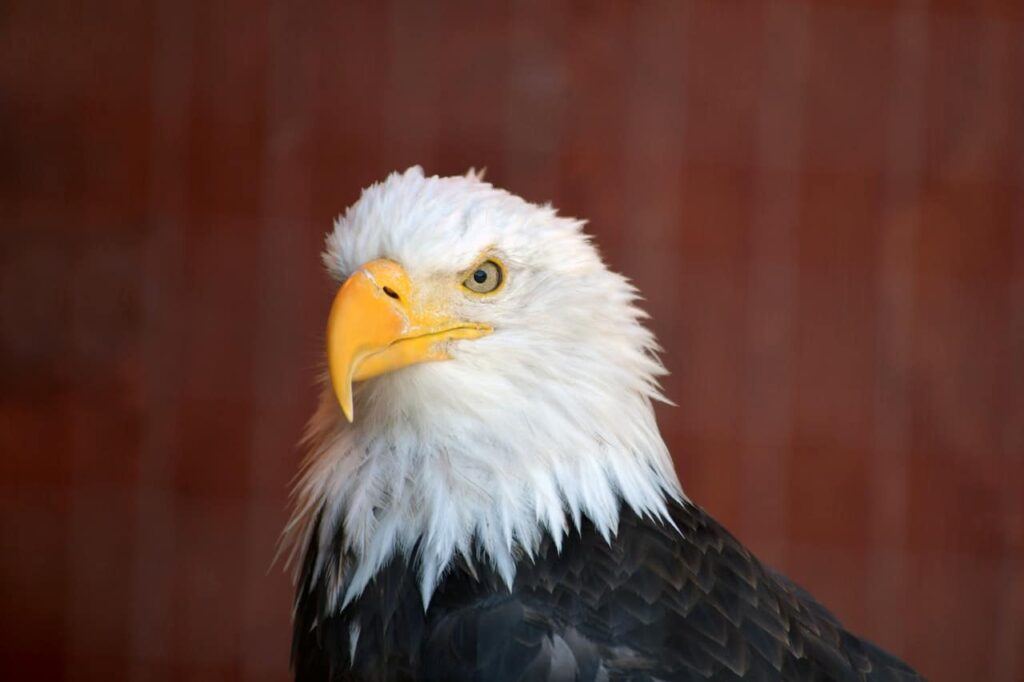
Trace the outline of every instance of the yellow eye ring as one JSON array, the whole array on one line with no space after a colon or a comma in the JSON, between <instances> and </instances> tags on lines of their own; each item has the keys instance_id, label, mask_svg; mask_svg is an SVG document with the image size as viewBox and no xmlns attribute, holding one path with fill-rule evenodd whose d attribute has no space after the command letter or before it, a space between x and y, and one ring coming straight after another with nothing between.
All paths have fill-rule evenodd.
<instances>
[{"instance_id":1,"label":"yellow eye ring","mask_svg":"<svg viewBox=\"0 0 1024 682\"><path fill-rule=\"evenodd\" d=\"M488 259L469 272L462 285L472 292L478 294L491 294L498 290L504 282L504 271L501 265L494 260Z\"/></svg>"}]
</instances>

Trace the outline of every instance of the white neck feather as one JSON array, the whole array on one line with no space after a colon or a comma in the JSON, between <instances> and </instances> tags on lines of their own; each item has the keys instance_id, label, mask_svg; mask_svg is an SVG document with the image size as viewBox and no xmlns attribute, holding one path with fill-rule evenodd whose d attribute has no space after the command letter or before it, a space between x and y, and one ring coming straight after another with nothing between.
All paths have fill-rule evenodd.
<instances>
[{"instance_id":1,"label":"white neck feather","mask_svg":"<svg viewBox=\"0 0 1024 682\"><path fill-rule=\"evenodd\" d=\"M486 399L488 395L510 395L499 376L481 387L470 361L421 365L381 377L358 388L355 425L346 426L329 389L310 425L311 455L296 492L297 507L285 536L295 554L308 546L317 516L323 512L317 542L320 548L338 547L331 539L341 529L344 551L355 559L344 566L348 574L331 577L341 607L357 596L394 553L409 553L417 544L421 591L426 605L449 563L459 555L472 561L475 547L510 586L514 577L516 555L532 555L546 532L559 548L570 523L578 529L583 516L589 518L607 539L616 533L621 502L639 513L667 519L665 496L684 497L668 452L655 423L651 402L654 386L615 385L628 374L625 368L609 366L597 373L591 357L589 373L577 374L563 366L563 375L576 375L571 386L539 376L518 376L515 407Z\"/></svg>"}]
</instances>

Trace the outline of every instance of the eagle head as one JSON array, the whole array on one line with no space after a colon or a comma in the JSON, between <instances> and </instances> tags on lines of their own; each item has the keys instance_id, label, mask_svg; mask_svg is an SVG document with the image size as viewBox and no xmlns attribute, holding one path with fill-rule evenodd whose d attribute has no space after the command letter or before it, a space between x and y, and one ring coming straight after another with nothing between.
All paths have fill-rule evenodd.
<instances>
[{"instance_id":1,"label":"eagle head","mask_svg":"<svg viewBox=\"0 0 1024 682\"><path fill-rule=\"evenodd\" d=\"M615 532L622 503L642 514L665 515L665 496L683 496L655 422L651 402L662 398L657 381L664 371L632 285L606 267L580 221L558 216L551 207L534 205L487 183L474 172L458 177L427 177L416 167L371 186L336 222L327 240L323 263L340 285L327 320L325 389L309 429L309 460L296 491L296 508L287 536L297 553L314 541L339 564L336 586L339 599L350 601L395 553L416 553L424 602L452 560L487 561L511 584L516 557L531 553L546 534L559 546L565 533L587 516L607 537Z\"/></svg>"}]
</instances>

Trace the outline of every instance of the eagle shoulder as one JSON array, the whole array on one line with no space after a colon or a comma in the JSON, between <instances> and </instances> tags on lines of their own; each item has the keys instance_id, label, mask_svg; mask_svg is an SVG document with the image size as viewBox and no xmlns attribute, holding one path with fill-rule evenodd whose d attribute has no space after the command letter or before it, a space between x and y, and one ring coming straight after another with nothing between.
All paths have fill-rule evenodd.
<instances>
[{"instance_id":1,"label":"eagle shoulder","mask_svg":"<svg viewBox=\"0 0 1024 682\"><path fill-rule=\"evenodd\" d=\"M763 565L737 540L695 504L684 502L670 504L671 523L639 516L624 507L616 536L609 542L588 522L565 539L561 551L548 539L533 558L521 557L511 590L486 566L457 562L440 583L425 611L409 560L394 558L353 603L339 613L332 613L314 581L302 583L297 600L293 660L298 680L453 680L595 682L622 680L845 680L867 682L923 679L903 662L843 628L839 620L795 583ZM358 628L358 643L352 646L352 627Z\"/></svg>"}]
</instances>

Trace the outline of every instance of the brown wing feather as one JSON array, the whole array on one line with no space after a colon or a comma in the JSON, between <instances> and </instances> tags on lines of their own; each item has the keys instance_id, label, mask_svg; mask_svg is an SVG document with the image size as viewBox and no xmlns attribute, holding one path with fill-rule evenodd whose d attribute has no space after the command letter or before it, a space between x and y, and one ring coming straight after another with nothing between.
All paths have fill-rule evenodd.
<instances>
[{"instance_id":1,"label":"brown wing feather","mask_svg":"<svg viewBox=\"0 0 1024 682\"><path fill-rule=\"evenodd\" d=\"M447 574L424 613L412 565L396 559L378 575L364 594L342 613L330 613L324 592L307 570L296 603L294 664L298 680L485 680L495 682L536 680L563 681L637 680L845 680L863 682L923 679L901 661L845 630L836 618L794 583L766 568L698 506L675 503L670 511L679 530L623 510L618 534L609 545L589 523L567 540L560 554L550 541L544 543L534 562L522 560L511 592L482 561L471 571L457 565ZM349 658L349 625L359 621L361 632L355 660Z\"/></svg>"}]
</instances>

